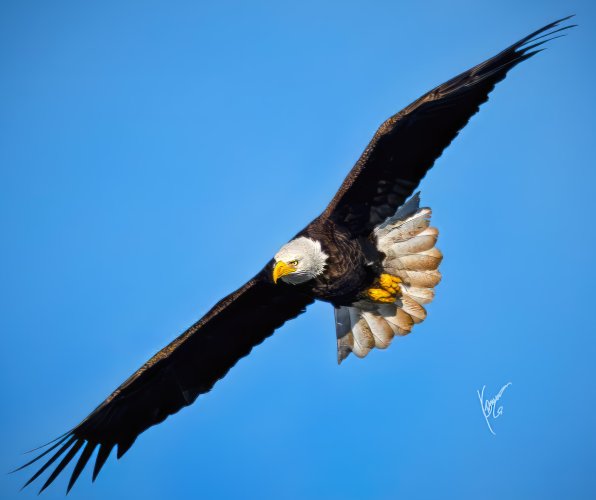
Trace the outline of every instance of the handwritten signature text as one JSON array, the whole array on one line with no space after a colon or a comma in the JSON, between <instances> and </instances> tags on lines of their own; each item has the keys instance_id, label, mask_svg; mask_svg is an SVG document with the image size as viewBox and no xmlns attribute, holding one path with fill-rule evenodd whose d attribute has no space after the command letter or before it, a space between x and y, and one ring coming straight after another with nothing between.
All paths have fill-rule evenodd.
<instances>
[{"instance_id":1,"label":"handwritten signature text","mask_svg":"<svg viewBox=\"0 0 596 500\"><path fill-rule=\"evenodd\" d=\"M482 387L482 391L477 391L478 396L482 409L483 414L490 432L494 435L496 435L491 425L491 421L496 419L502 415L503 411L503 405L497 406L497 402L500 400L504 392L513 383L509 382L504 385L494 397L490 399L484 399L485 386Z\"/></svg>"}]
</instances>

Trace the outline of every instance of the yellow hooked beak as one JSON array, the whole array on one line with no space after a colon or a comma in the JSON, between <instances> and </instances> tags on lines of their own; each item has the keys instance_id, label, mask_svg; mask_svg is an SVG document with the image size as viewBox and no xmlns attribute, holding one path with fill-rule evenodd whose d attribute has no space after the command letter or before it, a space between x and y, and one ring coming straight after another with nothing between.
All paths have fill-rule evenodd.
<instances>
[{"instance_id":1,"label":"yellow hooked beak","mask_svg":"<svg viewBox=\"0 0 596 500\"><path fill-rule=\"evenodd\" d=\"M280 261L275 264L273 271L273 280L275 284L280 278L284 276L292 273L296 271L296 267L290 264L288 264L282 261Z\"/></svg>"}]
</instances>

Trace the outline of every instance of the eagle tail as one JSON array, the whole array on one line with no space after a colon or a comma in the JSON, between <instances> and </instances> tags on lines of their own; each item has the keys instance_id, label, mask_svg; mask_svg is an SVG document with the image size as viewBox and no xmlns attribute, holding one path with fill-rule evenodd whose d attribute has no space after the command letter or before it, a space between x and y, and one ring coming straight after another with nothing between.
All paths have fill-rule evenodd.
<instances>
[{"instance_id":1,"label":"eagle tail","mask_svg":"<svg viewBox=\"0 0 596 500\"><path fill-rule=\"evenodd\" d=\"M338 364L352 352L359 357L364 357L374 348L384 349L388 347L395 335L404 336L411 332L414 325L423 321L427 315L424 305L430 303L434 298L434 289L442 279L438 268L443 256L439 249L435 246L438 236L438 230L430 225L432 211L429 207L419 208L419 192L374 230L378 250L384 254L382 262L383 272L401 279L400 292L394 303L378 303L368 300L361 300L351 306L346 306L335 309L336 329L338 340Z\"/></svg>"}]
</instances>

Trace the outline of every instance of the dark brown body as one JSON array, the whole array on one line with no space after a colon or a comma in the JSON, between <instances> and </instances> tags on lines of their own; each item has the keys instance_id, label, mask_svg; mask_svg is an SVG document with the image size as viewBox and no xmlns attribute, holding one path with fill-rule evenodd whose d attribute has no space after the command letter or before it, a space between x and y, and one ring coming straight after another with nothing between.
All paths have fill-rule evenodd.
<instances>
[{"instance_id":1,"label":"dark brown body","mask_svg":"<svg viewBox=\"0 0 596 500\"><path fill-rule=\"evenodd\" d=\"M350 305L360 298L360 294L370 286L381 271L381 260L382 256L378 251L372 237L356 237L345 228L329 219L317 218L299 234L320 242L324 252L328 255L326 270L322 275L309 283L310 292L314 298L331 303L335 306Z\"/></svg>"}]
</instances>

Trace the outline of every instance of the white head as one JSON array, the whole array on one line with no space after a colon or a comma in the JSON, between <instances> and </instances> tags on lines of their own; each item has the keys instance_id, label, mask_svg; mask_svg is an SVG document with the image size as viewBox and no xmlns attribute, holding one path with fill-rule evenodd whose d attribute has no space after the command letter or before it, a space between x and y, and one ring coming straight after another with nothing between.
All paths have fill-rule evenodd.
<instances>
[{"instance_id":1,"label":"white head","mask_svg":"<svg viewBox=\"0 0 596 500\"><path fill-rule=\"evenodd\" d=\"M324 270L328 256L323 251L319 242L306 237L299 237L289 242L281 248L274 258L275 262L273 270L273 279L275 283L280 278L285 282L293 284L298 284L303 283L320 275Z\"/></svg>"}]
</instances>

